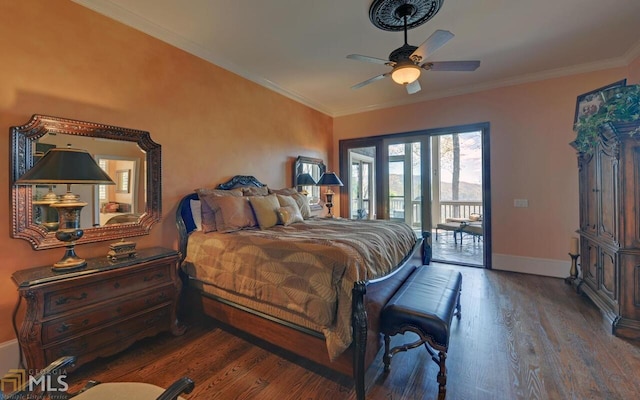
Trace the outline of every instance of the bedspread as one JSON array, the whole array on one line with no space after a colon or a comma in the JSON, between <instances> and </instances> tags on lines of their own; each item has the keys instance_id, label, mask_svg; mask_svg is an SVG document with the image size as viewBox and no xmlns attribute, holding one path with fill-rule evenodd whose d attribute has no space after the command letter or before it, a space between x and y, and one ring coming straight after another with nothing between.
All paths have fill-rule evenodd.
<instances>
[{"instance_id":1,"label":"bedspread","mask_svg":"<svg viewBox=\"0 0 640 400\"><path fill-rule=\"evenodd\" d=\"M355 281L375 279L392 272L412 249L416 242L416 236L409 226L401 222L374 220L312 219L284 227L280 225L266 230L245 230L229 233L208 233L194 232L189 239L185 264L187 273L199 281L242 296L259 301L282 310L299 316L320 327L325 337L330 359L334 359L350 345L352 339L351 326L352 289Z\"/></svg>"}]
</instances>

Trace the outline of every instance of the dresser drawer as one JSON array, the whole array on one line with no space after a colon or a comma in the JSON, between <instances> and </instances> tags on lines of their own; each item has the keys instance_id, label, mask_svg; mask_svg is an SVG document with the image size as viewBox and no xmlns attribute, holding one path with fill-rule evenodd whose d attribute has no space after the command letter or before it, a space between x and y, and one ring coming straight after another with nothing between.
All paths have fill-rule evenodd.
<instances>
[{"instance_id":1,"label":"dresser drawer","mask_svg":"<svg viewBox=\"0 0 640 400\"><path fill-rule=\"evenodd\" d=\"M172 282L172 272L175 267L170 261L156 265L132 270L126 274L114 274L104 279L95 279L89 280L85 283L78 282L75 286L60 290L46 293L44 299L44 316L49 316L97 303L104 300L142 291L148 288Z\"/></svg>"},{"instance_id":2,"label":"dresser drawer","mask_svg":"<svg viewBox=\"0 0 640 400\"><path fill-rule=\"evenodd\" d=\"M45 357L48 364L61 356L92 354L92 358L110 355L123 350L136 340L149 336L168 329L171 324L171 304L162 307L96 331L91 331L81 337L73 337L59 344L45 348Z\"/></svg>"},{"instance_id":3,"label":"dresser drawer","mask_svg":"<svg viewBox=\"0 0 640 400\"><path fill-rule=\"evenodd\" d=\"M111 305L97 309L91 309L85 312L80 313L61 318L54 319L43 323L42 342L46 344L54 341L57 339L75 335L78 333L109 322L114 320L126 318L128 316L153 307L164 302L172 301L177 294L174 285L169 285L150 291L145 294L141 294L132 299L130 297L119 303L115 302Z\"/></svg>"}]
</instances>

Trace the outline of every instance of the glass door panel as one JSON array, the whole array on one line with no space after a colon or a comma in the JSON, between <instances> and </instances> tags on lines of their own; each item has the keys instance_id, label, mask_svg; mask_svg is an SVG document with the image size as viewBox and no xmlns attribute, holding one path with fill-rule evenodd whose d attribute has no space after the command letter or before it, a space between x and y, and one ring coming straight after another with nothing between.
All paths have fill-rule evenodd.
<instances>
[{"instance_id":1,"label":"glass door panel","mask_svg":"<svg viewBox=\"0 0 640 400\"><path fill-rule=\"evenodd\" d=\"M410 141L412 142L388 144L388 188L389 218L393 220L402 220L411 226L420 236L422 229L422 201L423 197L422 188L422 147L420 141Z\"/></svg>"},{"instance_id":2,"label":"glass door panel","mask_svg":"<svg viewBox=\"0 0 640 400\"><path fill-rule=\"evenodd\" d=\"M482 139L482 131L470 131L472 132L450 133L432 136L432 191L433 205L431 209L433 218L434 239L433 244L433 261L451 262L469 265L483 265L484 260L483 253L484 224L482 220L483 214Z\"/></svg>"},{"instance_id":3,"label":"glass door panel","mask_svg":"<svg viewBox=\"0 0 640 400\"><path fill-rule=\"evenodd\" d=\"M375 172L375 147L359 148L349 149L350 168L349 175L349 206L349 217L352 219L375 219L376 215L375 208L375 182L374 178Z\"/></svg>"}]
</instances>

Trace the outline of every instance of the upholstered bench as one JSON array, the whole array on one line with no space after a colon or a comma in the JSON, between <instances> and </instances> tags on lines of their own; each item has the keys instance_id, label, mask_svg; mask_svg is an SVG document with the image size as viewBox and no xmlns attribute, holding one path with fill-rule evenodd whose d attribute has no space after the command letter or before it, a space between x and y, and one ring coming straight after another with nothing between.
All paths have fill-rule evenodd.
<instances>
[{"instance_id":1,"label":"upholstered bench","mask_svg":"<svg viewBox=\"0 0 640 400\"><path fill-rule=\"evenodd\" d=\"M437 363L440 369L437 378L439 385L439 398L444 399L446 392L446 369L445 362L448 349L451 323L454 315L461 319L460 299L462 280L462 275L456 271L430 266L423 266L416 269L383 308L381 314L381 326L385 342L385 351L383 359L385 367L385 371L389 371L391 359L394 354L418 347L424 344L433 361ZM390 348L390 335L403 334L408 331L416 333L419 337L418 341ZM437 358L434 351L438 352Z\"/></svg>"}]
</instances>

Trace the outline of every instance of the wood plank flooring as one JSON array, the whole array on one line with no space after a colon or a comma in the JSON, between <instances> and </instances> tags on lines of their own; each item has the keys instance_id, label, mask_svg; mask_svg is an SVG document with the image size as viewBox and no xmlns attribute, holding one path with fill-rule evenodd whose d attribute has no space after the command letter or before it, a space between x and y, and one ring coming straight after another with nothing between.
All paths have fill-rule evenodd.
<instances>
[{"instance_id":1,"label":"wood plank flooring","mask_svg":"<svg viewBox=\"0 0 640 400\"><path fill-rule=\"evenodd\" d=\"M640 343L628 341L612 336L595 306L585 297L578 295L560 279L466 267L445 266L463 272L462 320L453 322L447 365L448 369L447 399L553 399L587 399L628 400L640 398ZM143 340L121 354L82 366L70 376L71 390L77 389L90 379L101 381L142 381L166 387L181 376L190 376L197 386L187 399L328 399L333 400L356 399L350 379L318 367L263 343L253 345L247 335L222 328L210 319L191 321L186 335L177 338L167 334ZM381 353L367 373L368 400L437 399L437 367L423 347L394 356L389 374L384 374ZM392 345L415 339L399 335L393 338Z\"/></svg>"}]
</instances>

